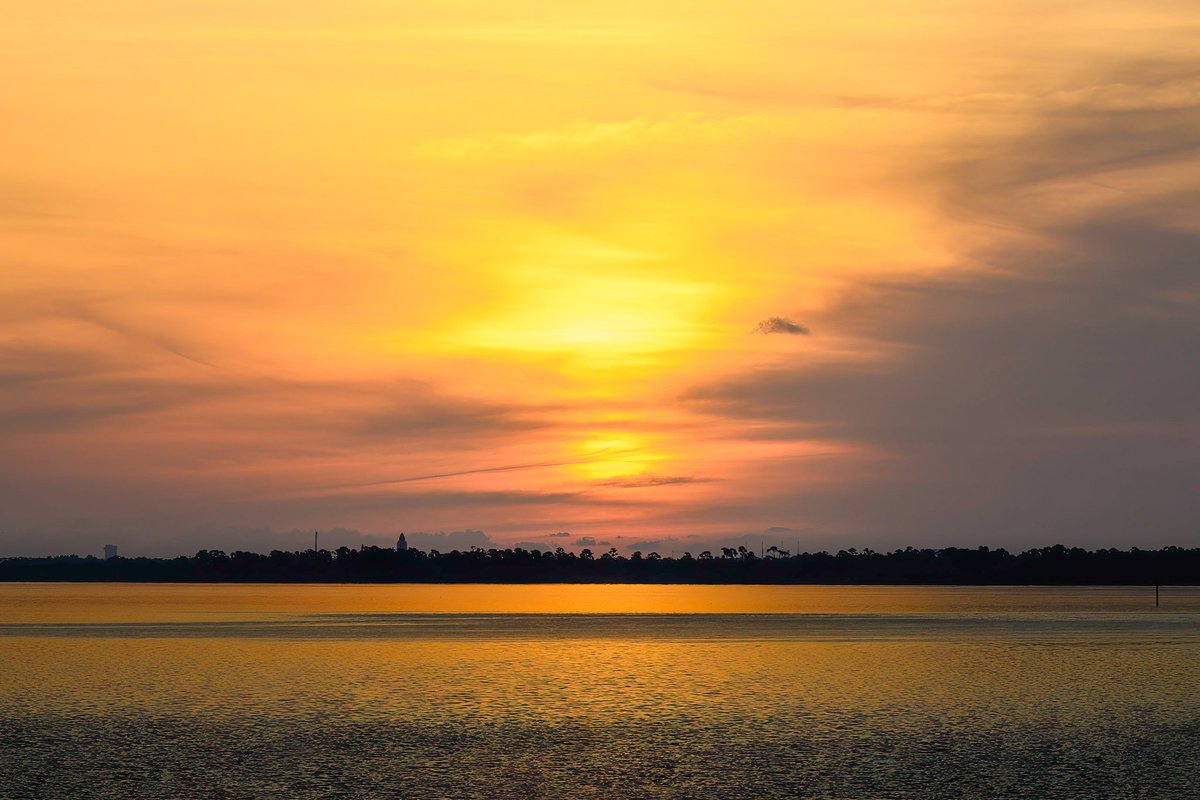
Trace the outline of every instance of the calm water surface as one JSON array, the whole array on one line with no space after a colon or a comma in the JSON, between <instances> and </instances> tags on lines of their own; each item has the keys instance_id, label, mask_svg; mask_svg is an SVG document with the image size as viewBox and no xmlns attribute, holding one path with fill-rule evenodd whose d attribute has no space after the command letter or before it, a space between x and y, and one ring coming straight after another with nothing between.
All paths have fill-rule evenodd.
<instances>
[{"instance_id":1,"label":"calm water surface","mask_svg":"<svg viewBox=\"0 0 1200 800\"><path fill-rule=\"evenodd\" d=\"M693 586L308 586L0 584L0 798L1200 798L1200 589L1167 588L1157 611L1152 588L697 587Z\"/></svg>"}]
</instances>

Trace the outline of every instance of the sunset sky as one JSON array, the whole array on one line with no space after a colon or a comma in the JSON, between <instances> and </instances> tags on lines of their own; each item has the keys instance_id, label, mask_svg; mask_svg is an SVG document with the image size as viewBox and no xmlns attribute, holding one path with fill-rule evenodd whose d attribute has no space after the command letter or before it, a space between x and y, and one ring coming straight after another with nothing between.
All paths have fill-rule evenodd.
<instances>
[{"instance_id":1,"label":"sunset sky","mask_svg":"<svg viewBox=\"0 0 1200 800\"><path fill-rule=\"evenodd\" d=\"M0 0L0 555L95 552L111 541L126 555L307 547L318 528L326 546L391 543L404 530L420 545L515 544L694 552L723 544L837 547L1200 544L1200 8L1193 2L830 2L327 0Z\"/></svg>"}]
</instances>

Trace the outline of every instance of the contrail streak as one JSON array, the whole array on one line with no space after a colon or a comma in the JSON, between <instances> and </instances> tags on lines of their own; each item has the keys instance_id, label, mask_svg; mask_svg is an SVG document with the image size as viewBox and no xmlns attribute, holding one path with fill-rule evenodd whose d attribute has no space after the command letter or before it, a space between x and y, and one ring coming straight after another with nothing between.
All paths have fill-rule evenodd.
<instances>
[{"instance_id":1,"label":"contrail streak","mask_svg":"<svg viewBox=\"0 0 1200 800\"><path fill-rule=\"evenodd\" d=\"M586 463L594 460L601 456L618 457L638 452L637 448L616 451L604 450L591 452L569 459L525 463L463 470L366 482L332 485L323 488L330 489L365 488L449 478L477 474L505 472Z\"/></svg>"}]
</instances>

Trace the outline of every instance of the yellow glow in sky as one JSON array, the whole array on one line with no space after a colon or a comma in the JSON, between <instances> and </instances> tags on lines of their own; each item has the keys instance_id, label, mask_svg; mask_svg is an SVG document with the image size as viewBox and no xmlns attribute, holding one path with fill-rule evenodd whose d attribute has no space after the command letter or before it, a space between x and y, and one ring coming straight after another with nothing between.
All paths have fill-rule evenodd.
<instances>
[{"instance_id":1,"label":"yellow glow in sky","mask_svg":"<svg viewBox=\"0 0 1200 800\"><path fill-rule=\"evenodd\" d=\"M1078 219L1128 201L1067 170L1029 189L1018 142L1034 140L1056 114L1155 113L1195 103L1196 85L1172 75L1144 87L1120 71L1143 56L1186 60L1184 13L1172 4L785 2L320 2L185 3L108 0L0 3L0 238L0 352L21 386L1 401L8 458L42 486L77 486L60 515L20 511L13 525L66 525L83 518L145 532L196 524L431 530L478 526L509 542L551 531L717 533L807 524L805 508L782 498L878 476L892 445L802 418L778 423L742 419L704 393L735 378L836 367L848 373L902 362L920 348L884 340L855 305L866 286L986 272L981 255L1002 246L1049 247L1034 221ZM1103 178L1159 192L1178 170L1134 162ZM772 316L803 323L812 334L751 335ZM787 387L750 398L772 408L803 400Z\"/></svg>"}]
</instances>

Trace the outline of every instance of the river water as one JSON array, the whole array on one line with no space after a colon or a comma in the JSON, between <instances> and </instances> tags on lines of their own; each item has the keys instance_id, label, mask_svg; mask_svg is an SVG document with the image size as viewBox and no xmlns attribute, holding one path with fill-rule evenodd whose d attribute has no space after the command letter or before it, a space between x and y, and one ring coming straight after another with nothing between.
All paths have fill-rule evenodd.
<instances>
[{"instance_id":1,"label":"river water","mask_svg":"<svg viewBox=\"0 0 1200 800\"><path fill-rule=\"evenodd\" d=\"M1167 587L1156 610L1152 588L389 585L385 586L0 584L0 798L832 798L1198 798L1200 790L1200 589Z\"/></svg>"}]
</instances>

